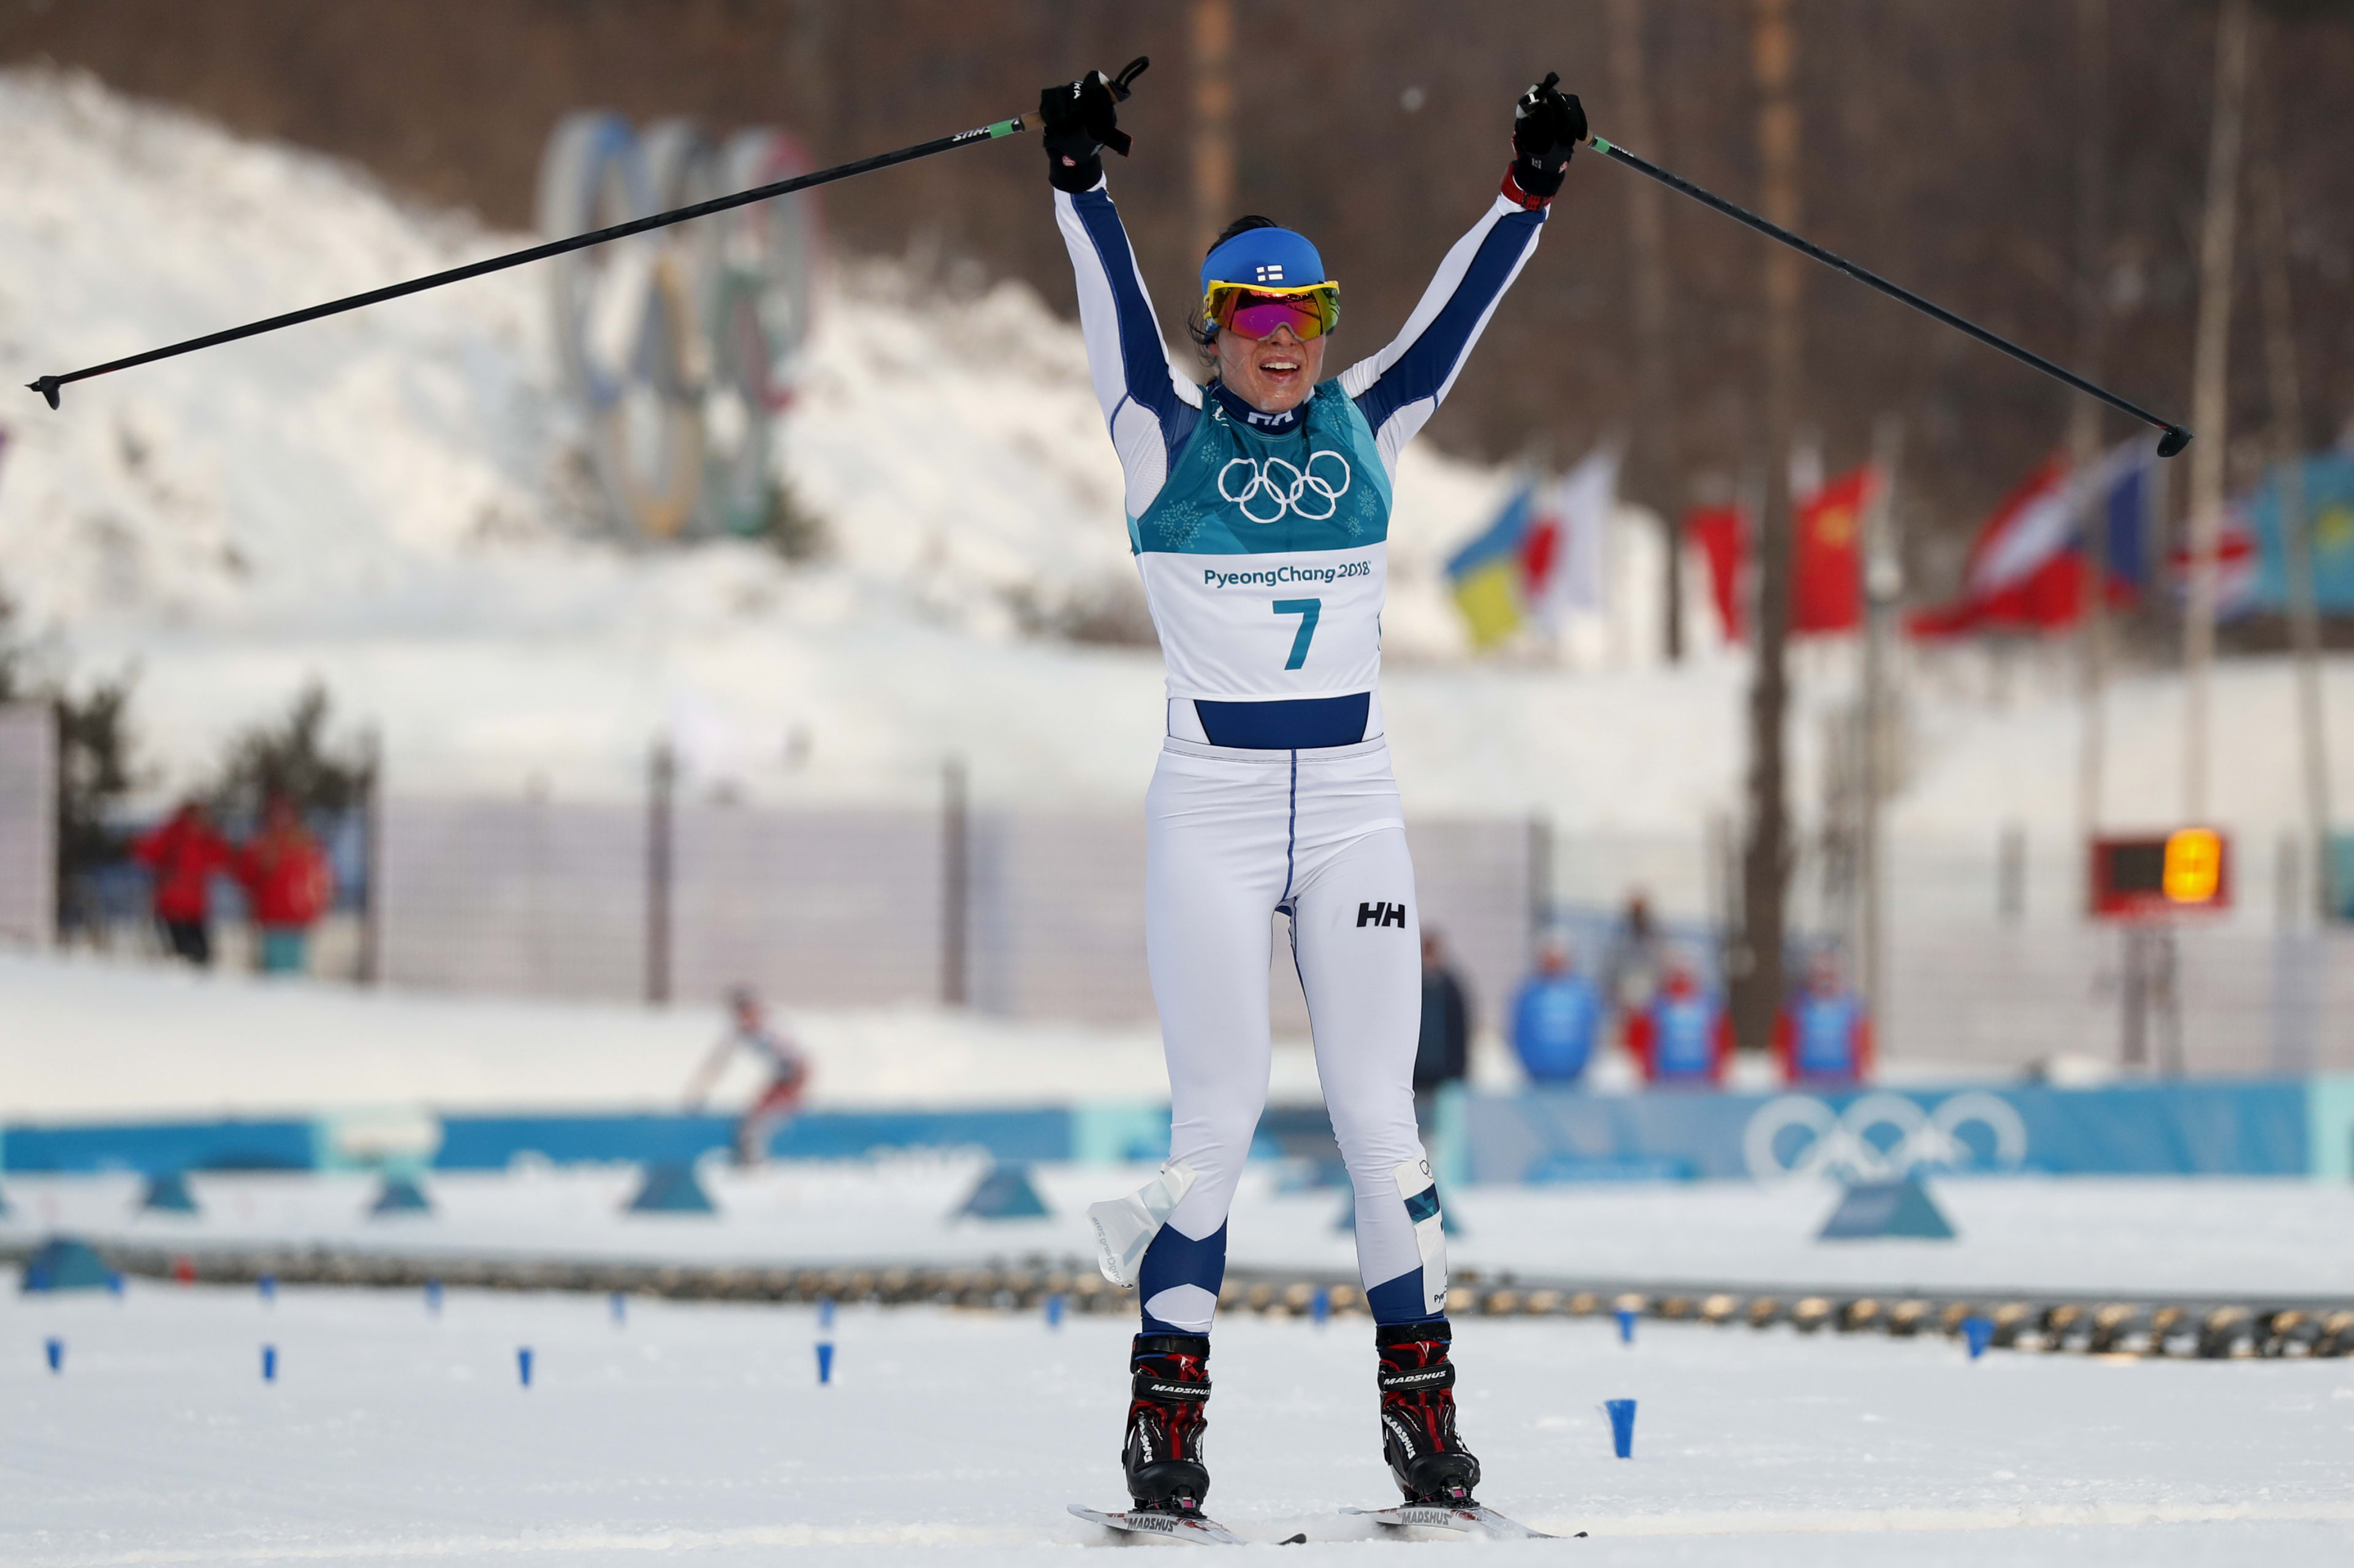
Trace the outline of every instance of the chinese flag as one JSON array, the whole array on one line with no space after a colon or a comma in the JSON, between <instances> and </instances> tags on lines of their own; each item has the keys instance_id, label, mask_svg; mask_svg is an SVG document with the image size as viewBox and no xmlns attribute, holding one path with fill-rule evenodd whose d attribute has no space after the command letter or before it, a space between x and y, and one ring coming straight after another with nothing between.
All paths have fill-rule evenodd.
<instances>
[{"instance_id":1,"label":"chinese flag","mask_svg":"<svg viewBox=\"0 0 2354 1568\"><path fill-rule=\"evenodd\" d=\"M1852 630L1861 624L1861 552L1863 510L1870 501L1875 475L1868 465L1832 481L1797 507L1794 528L1791 630L1801 635Z\"/></svg>"}]
</instances>

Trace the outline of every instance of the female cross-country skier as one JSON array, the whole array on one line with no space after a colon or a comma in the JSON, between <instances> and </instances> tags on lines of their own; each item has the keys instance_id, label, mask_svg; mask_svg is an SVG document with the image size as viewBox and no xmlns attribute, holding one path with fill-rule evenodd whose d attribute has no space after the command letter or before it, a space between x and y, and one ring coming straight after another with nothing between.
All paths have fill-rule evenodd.
<instances>
[{"instance_id":1,"label":"female cross-country skier","mask_svg":"<svg viewBox=\"0 0 2354 1568\"><path fill-rule=\"evenodd\" d=\"M1129 531L1167 664L1167 737L1148 794L1147 950L1172 1086L1170 1162L1134 1197L1093 1207L1107 1276L1140 1292L1123 1467L1138 1510L1196 1516L1209 1482L1203 1457L1210 1330L1225 1266L1227 1212L1268 1090L1270 919L1286 915L1331 1121L1354 1188L1356 1246L1375 1332L1384 1454L1408 1503L1468 1503L1480 1469L1456 1430L1442 1217L1416 1121L1411 1080L1420 1016L1419 913L1377 689L1386 536L1397 455L1445 397L1500 297L1529 257L1586 118L1548 79L1518 100L1501 194L1451 250L1396 338L1328 380L1325 353L1340 317L1340 290L1307 238L1255 216L1233 223L1202 262L1197 339L1215 375L1203 387L1172 366L1101 168L1102 146L1126 154L1113 85L1100 72L1044 90L1040 103L1056 218L1071 257L1094 386L1124 468Z\"/></svg>"}]
</instances>

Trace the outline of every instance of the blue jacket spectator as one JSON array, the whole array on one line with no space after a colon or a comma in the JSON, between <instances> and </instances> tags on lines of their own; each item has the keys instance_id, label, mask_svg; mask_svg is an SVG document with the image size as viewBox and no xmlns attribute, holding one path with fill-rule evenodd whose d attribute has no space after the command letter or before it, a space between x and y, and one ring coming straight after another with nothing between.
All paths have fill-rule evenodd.
<instances>
[{"instance_id":1,"label":"blue jacket spectator","mask_svg":"<svg viewBox=\"0 0 2354 1568\"><path fill-rule=\"evenodd\" d=\"M1603 1001L1595 985L1576 973L1567 947L1550 941L1540 952L1537 970L1522 986L1512 1009L1511 1044L1531 1080L1539 1083L1565 1083L1577 1081L1590 1063L1604 1011Z\"/></svg>"}]
</instances>

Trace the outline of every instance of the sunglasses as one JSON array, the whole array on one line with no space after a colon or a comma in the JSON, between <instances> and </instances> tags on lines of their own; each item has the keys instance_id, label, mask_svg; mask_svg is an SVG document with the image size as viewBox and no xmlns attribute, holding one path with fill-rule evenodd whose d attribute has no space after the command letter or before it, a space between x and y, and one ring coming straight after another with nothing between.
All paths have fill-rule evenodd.
<instances>
[{"instance_id":1,"label":"sunglasses","mask_svg":"<svg viewBox=\"0 0 2354 1568\"><path fill-rule=\"evenodd\" d=\"M1334 329L1340 315L1339 287L1334 281L1299 287L1270 289L1234 283L1213 283L1204 298L1204 317L1221 330L1230 330L1255 342L1270 336L1279 326L1288 326L1296 337L1306 342Z\"/></svg>"}]
</instances>

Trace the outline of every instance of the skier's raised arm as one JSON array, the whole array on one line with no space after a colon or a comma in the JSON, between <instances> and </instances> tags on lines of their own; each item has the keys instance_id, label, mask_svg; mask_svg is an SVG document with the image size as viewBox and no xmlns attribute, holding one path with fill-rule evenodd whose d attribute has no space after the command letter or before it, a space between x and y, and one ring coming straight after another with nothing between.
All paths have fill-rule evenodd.
<instances>
[{"instance_id":1,"label":"skier's raised arm","mask_svg":"<svg viewBox=\"0 0 2354 1568\"><path fill-rule=\"evenodd\" d=\"M1427 420L1447 394L1500 299L1533 250L1551 200L1559 190L1573 148L1588 133L1585 114L1576 98L1550 86L1535 86L1515 106L1514 159L1490 207L1447 254L1422 298L1395 339L1373 356L1352 365L1339 377L1343 390L1355 400L1376 437L1377 450L1394 478L1398 452Z\"/></svg>"},{"instance_id":2,"label":"skier's raised arm","mask_svg":"<svg viewBox=\"0 0 2354 1568\"><path fill-rule=\"evenodd\" d=\"M1057 223L1071 257L1092 382L1127 477L1126 510L1131 518L1143 514L1166 479L1169 458L1193 427L1203 399L1199 387L1172 364L1129 244L1103 175L1100 150L1105 144L1124 151L1128 140L1112 122L1112 97L1099 74L1042 92L1041 111Z\"/></svg>"}]
</instances>

